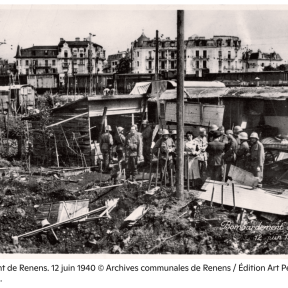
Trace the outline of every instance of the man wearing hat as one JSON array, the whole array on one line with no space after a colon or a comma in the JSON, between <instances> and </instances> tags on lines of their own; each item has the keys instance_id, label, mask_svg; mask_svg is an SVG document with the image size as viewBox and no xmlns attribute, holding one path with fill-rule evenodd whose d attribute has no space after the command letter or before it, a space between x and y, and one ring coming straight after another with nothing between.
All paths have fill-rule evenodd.
<instances>
[{"instance_id":1,"label":"man wearing hat","mask_svg":"<svg viewBox=\"0 0 288 288\"><path fill-rule=\"evenodd\" d=\"M239 149L238 149L236 154L237 154L236 166L244 170L249 170L249 166L248 168L249 162L248 164L249 160L248 158L250 155L250 148L248 142L248 134L245 132L241 132L238 137L240 141L241 144Z\"/></svg>"},{"instance_id":2,"label":"man wearing hat","mask_svg":"<svg viewBox=\"0 0 288 288\"><path fill-rule=\"evenodd\" d=\"M226 165L226 169L225 182L228 178L228 176L231 165L235 165L236 157L237 143L234 137L233 136L233 131L231 130L226 130L226 134L228 139L228 144L225 145L225 154L223 155L223 159Z\"/></svg>"},{"instance_id":3,"label":"man wearing hat","mask_svg":"<svg viewBox=\"0 0 288 288\"><path fill-rule=\"evenodd\" d=\"M250 136L251 150L250 148L251 166L251 171L255 177L259 178L259 182L258 187L262 187L263 173L264 163L265 157L263 144L259 141L259 137L257 133L253 132Z\"/></svg>"},{"instance_id":4,"label":"man wearing hat","mask_svg":"<svg viewBox=\"0 0 288 288\"><path fill-rule=\"evenodd\" d=\"M137 170L138 158L142 158L142 140L139 134L136 130L134 124L131 128L130 132L127 136L125 142L125 152L127 164L126 178L130 180L130 175L132 175L132 181L135 181L135 177L137 173Z\"/></svg>"},{"instance_id":5,"label":"man wearing hat","mask_svg":"<svg viewBox=\"0 0 288 288\"><path fill-rule=\"evenodd\" d=\"M196 145L197 145L200 152L198 162L199 160L200 166L200 171L201 177L205 176L202 174L206 173L207 167L207 155L206 151L208 144L206 133L206 129L202 127L200 127L199 132L199 136L195 138Z\"/></svg>"},{"instance_id":6,"label":"man wearing hat","mask_svg":"<svg viewBox=\"0 0 288 288\"><path fill-rule=\"evenodd\" d=\"M208 146L206 150L209 155L208 158L208 172L210 176L211 180L222 181L223 165L223 161L222 157L224 152L225 144L219 141L220 140L221 132L219 131L214 131L213 136L214 140L208 143Z\"/></svg>"},{"instance_id":7,"label":"man wearing hat","mask_svg":"<svg viewBox=\"0 0 288 288\"><path fill-rule=\"evenodd\" d=\"M117 133L114 140L115 140L116 150L118 157L118 162L119 162L124 158L124 154L123 154L125 139L126 139L123 133L124 132L124 128L122 127L116 127L117 131Z\"/></svg>"},{"instance_id":8,"label":"man wearing hat","mask_svg":"<svg viewBox=\"0 0 288 288\"><path fill-rule=\"evenodd\" d=\"M105 128L105 133L102 134L100 138L100 149L102 153L103 157L103 168L104 172L107 172L109 167L110 160L112 159L111 154L111 149L113 145L113 138L111 134L110 133L112 130L110 125L107 125Z\"/></svg>"},{"instance_id":9,"label":"man wearing hat","mask_svg":"<svg viewBox=\"0 0 288 288\"><path fill-rule=\"evenodd\" d=\"M169 136L169 131L165 129L163 129L162 136L155 144L152 151L153 154L158 155L158 149L160 149L160 158L159 160L161 175L160 174L161 179L165 179L163 177L164 173L164 169L166 161L167 159L167 169L168 175L170 182L170 186L172 182L171 175L171 169L173 172L173 155L175 151L175 144L171 137L170 139Z\"/></svg>"},{"instance_id":10,"label":"man wearing hat","mask_svg":"<svg viewBox=\"0 0 288 288\"><path fill-rule=\"evenodd\" d=\"M218 130L218 126L214 124L212 126L211 124L208 134L208 142L212 142L214 137L213 138L214 132Z\"/></svg>"},{"instance_id":11,"label":"man wearing hat","mask_svg":"<svg viewBox=\"0 0 288 288\"><path fill-rule=\"evenodd\" d=\"M148 120L143 120L142 123L143 129L142 133L143 145L143 155L145 164L148 165L150 164L151 145L152 141L152 136L153 132L149 124L148 125Z\"/></svg>"}]
</instances>

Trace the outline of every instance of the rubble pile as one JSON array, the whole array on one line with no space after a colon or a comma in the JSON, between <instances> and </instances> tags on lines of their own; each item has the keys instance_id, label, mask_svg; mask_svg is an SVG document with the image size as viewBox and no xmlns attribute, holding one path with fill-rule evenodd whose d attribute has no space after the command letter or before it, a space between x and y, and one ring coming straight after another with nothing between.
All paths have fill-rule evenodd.
<instances>
[{"instance_id":1,"label":"rubble pile","mask_svg":"<svg viewBox=\"0 0 288 288\"><path fill-rule=\"evenodd\" d=\"M94 186L99 186L100 174L95 172L73 176L65 180L55 174L51 176L21 175L8 174L0 180L0 253L92 253L139 254L263 254L287 254L286 227L287 217L258 212L248 211L238 208L233 212L230 206L222 209L220 205L215 204L211 207L209 201L204 201L194 198L193 191L186 194L185 200L178 200L171 188L163 187L152 195L147 195L148 183L144 182L141 187L141 181L136 184L126 183L120 186L105 189L105 186L111 186L110 175L102 174L102 185L101 190L91 191ZM47 230L30 237L19 238L19 244L13 244L12 237L36 230L42 227L37 215L41 206L46 203L55 203L59 201L80 200L90 200L89 211L105 206L106 200L119 199L116 206L111 210L107 216L86 221L61 225L53 229L57 238L53 237L52 230ZM268 224L272 227L285 227L281 230L250 230L246 227ZM146 211L133 221L124 221L138 212L136 211ZM242 225L246 230L233 229L234 225Z\"/></svg>"}]
</instances>

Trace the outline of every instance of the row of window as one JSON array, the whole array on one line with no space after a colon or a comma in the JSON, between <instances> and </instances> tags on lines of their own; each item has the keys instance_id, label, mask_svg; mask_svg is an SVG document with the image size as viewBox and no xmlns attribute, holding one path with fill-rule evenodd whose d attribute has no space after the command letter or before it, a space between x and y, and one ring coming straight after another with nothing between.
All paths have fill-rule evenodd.
<instances>
[{"instance_id":1,"label":"row of window","mask_svg":"<svg viewBox=\"0 0 288 288\"><path fill-rule=\"evenodd\" d=\"M40 66L47 66L51 65L51 61L50 64L48 60L44 60L44 63L39 63L38 60L22 60L23 65L23 67L25 62L25 66L29 66L30 64L35 66L39 65ZM16 63L17 66L21 65L21 60L17 60ZM52 60L52 66L56 66L56 60Z\"/></svg>"}]
</instances>

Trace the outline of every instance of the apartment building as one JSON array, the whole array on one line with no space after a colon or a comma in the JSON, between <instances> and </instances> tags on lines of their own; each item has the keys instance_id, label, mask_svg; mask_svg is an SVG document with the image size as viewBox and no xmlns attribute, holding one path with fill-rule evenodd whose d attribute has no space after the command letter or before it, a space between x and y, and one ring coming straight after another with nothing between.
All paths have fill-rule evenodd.
<instances>
[{"instance_id":1,"label":"apartment building","mask_svg":"<svg viewBox=\"0 0 288 288\"><path fill-rule=\"evenodd\" d=\"M108 73L112 73L116 72L116 68L118 64L121 59L126 57L126 56L130 57L130 52L128 48L126 51L118 51L116 54L108 55L107 60L107 64L105 68L106 72Z\"/></svg>"},{"instance_id":2,"label":"apartment building","mask_svg":"<svg viewBox=\"0 0 288 288\"><path fill-rule=\"evenodd\" d=\"M204 37L192 36L184 41L185 47L185 74L196 74L199 78L205 73L225 73L241 72L243 68L241 63L242 55L239 51L241 47L241 40L235 36L213 36L213 38L207 39ZM134 73L155 73L155 62L156 40L155 38L151 40L144 33L135 41L131 43L133 54L133 61L132 65ZM166 37L165 39L159 38L159 61L158 65L160 74L163 71L167 72L171 71L176 73L177 67L177 39L170 39L170 37Z\"/></svg>"},{"instance_id":3,"label":"apartment building","mask_svg":"<svg viewBox=\"0 0 288 288\"><path fill-rule=\"evenodd\" d=\"M280 65L285 63L279 54L275 52L266 53L262 53L260 49L256 52L254 52L250 50L247 51L242 54L243 70L243 72L262 72L265 66L270 66L274 68L275 68Z\"/></svg>"},{"instance_id":4,"label":"apartment building","mask_svg":"<svg viewBox=\"0 0 288 288\"><path fill-rule=\"evenodd\" d=\"M85 38L81 42L80 38L75 38L75 41L67 41L62 38L60 38L58 45L52 46L34 46L23 49L18 46L16 56L16 66L20 74L27 74L60 73L66 73L71 74L75 73L84 74L88 74L91 68L92 73L101 72L103 71L103 65L105 58L105 51L101 45L91 42L91 49L89 39ZM91 58L89 58L90 49L91 51ZM88 60L91 59L91 64Z\"/></svg>"}]
</instances>

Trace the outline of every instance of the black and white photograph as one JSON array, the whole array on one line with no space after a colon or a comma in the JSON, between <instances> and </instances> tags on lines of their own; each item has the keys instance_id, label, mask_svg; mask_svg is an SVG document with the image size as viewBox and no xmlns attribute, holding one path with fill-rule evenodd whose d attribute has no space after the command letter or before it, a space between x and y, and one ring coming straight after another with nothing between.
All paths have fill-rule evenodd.
<instances>
[{"instance_id":1,"label":"black and white photograph","mask_svg":"<svg viewBox=\"0 0 288 288\"><path fill-rule=\"evenodd\" d=\"M275 6L263 9L227 6L200 7L191 5L181 9L171 6L40 5L0 5L0 254L30 254L169 255L284 255L288 253L288 9ZM71 271L68 266L62 271Z\"/></svg>"}]
</instances>

